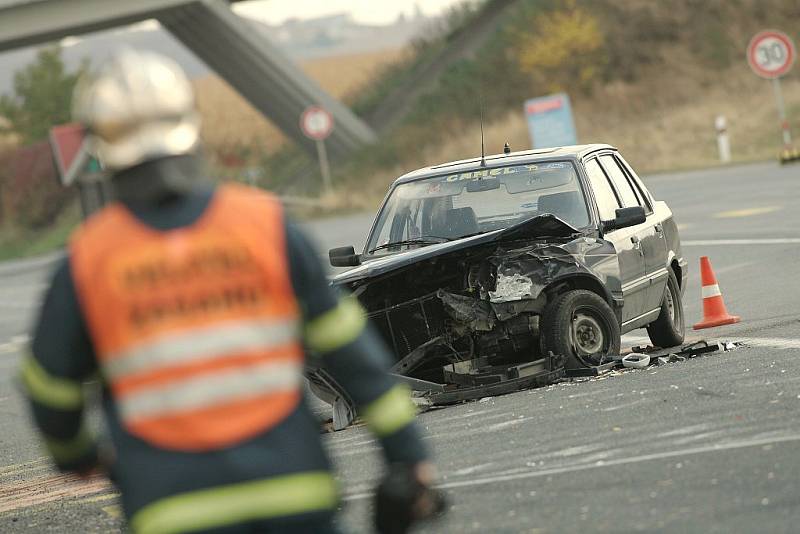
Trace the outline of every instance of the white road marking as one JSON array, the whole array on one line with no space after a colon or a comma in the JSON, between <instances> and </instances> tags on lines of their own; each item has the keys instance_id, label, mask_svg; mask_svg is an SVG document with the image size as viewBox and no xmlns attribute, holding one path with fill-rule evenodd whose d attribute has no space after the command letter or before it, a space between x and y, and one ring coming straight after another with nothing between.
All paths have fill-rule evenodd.
<instances>
[{"instance_id":1,"label":"white road marking","mask_svg":"<svg viewBox=\"0 0 800 534\"><path fill-rule=\"evenodd\" d=\"M626 334L621 337L621 343L624 345L649 345L650 343L649 337L645 336L635 335Z\"/></svg>"},{"instance_id":2,"label":"white road marking","mask_svg":"<svg viewBox=\"0 0 800 534\"><path fill-rule=\"evenodd\" d=\"M711 428L710 424L701 424L693 425L676 429L658 434L659 438L669 437L680 436L691 434Z\"/></svg>"},{"instance_id":3,"label":"white road marking","mask_svg":"<svg viewBox=\"0 0 800 534\"><path fill-rule=\"evenodd\" d=\"M737 441L721 444L715 444L698 447L682 449L609 460L603 460L588 464L581 464L541 470L520 472L515 474L493 475L467 480L450 482L436 485L437 489L453 489L457 488L479 486L503 482L563 474L618 466L685 456L741 449L781 443L800 442L800 434L793 434L780 437L775 437L763 439L753 439ZM373 493L365 492L343 496L343 501L349 501L361 500L373 497Z\"/></svg>"},{"instance_id":4,"label":"white road marking","mask_svg":"<svg viewBox=\"0 0 800 534\"><path fill-rule=\"evenodd\" d=\"M800 349L800 340L796 339L772 338L751 338L747 337L738 339L748 345L754 346L775 348L780 349Z\"/></svg>"},{"instance_id":5,"label":"white road marking","mask_svg":"<svg viewBox=\"0 0 800 534\"><path fill-rule=\"evenodd\" d=\"M604 408L600 411L607 412L616 411L622 409L627 409L638 404L649 401L649 399L641 399L634 401L619 405L616 405Z\"/></svg>"},{"instance_id":6,"label":"white road marking","mask_svg":"<svg viewBox=\"0 0 800 534\"><path fill-rule=\"evenodd\" d=\"M704 240L685 240L681 241L682 246L730 246L753 245L768 245L791 244L800 244L800 238L765 238L761 239L758 238L754 239L726 239Z\"/></svg>"}]
</instances>

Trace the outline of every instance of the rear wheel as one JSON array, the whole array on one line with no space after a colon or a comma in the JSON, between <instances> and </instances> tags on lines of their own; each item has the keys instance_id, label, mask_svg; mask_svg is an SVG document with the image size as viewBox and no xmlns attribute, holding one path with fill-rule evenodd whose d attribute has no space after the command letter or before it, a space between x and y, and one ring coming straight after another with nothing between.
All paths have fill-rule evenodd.
<instances>
[{"instance_id":1,"label":"rear wheel","mask_svg":"<svg viewBox=\"0 0 800 534\"><path fill-rule=\"evenodd\" d=\"M683 344L685 328L681 295L676 276L670 268L664 295L662 301L660 314L656 320L647 326L648 335L654 346L665 348Z\"/></svg>"},{"instance_id":2,"label":"rear wheel","mask_svg":"<svg viewBox=\"0 0 800 534\"><path fill-rule=\"evenodd\" d=\"M558 297L545 308L541 322L541 338L543 352L551 351L555 354L562 354L566 359L565 364L567 368L573 368L599 364L610 356L618 355L620 350L620 328L613 311L606 301L593 292L585 290L572 290Z\"/></svg>"}]
</instances>

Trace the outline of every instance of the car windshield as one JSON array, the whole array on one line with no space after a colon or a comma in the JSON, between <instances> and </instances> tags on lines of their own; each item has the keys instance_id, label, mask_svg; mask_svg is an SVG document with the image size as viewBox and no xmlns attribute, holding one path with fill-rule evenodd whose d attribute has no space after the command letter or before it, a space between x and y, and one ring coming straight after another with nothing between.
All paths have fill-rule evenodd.
<instances>
[{"instance_id":1,"label":"car windshield","mask_svg":"<svg viewBox=\"0 0 800 534\"><path fill-rule=\"evenodd\" d=\"M393 191L382 209L367 246L368 253L377 254L391 253L504 228L545 213L556 215L575 228L582 228L590 224L586 204L574 164L569 161L550 161L520 165L496 167L443 175L399 185Z\"/></svg>"}]
</instances>

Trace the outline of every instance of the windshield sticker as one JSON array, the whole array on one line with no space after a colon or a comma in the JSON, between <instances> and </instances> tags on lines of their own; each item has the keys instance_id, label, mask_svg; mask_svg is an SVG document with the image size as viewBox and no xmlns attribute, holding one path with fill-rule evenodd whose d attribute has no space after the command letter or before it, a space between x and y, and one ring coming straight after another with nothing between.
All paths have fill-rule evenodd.
<instances>
[{"instance_id":1,"label":"windshield sticker","mask_svg":"<svg viewBox=\"0 0 800 534\"><path fill-rule=\"evenodd\" d=\"M494 177L515 174L518 172L523 172L528 166L523 167L506 167L498 168L467 172L459 174L450 175L445 178L445 181L450 182L469 180L476 180L490 177Z\"/></svg>"},{"instance_id":2,"label":"windshield sticker","mask_svg":"<svg viewBox=\"0 0 800 534\"><path fill-rule=\"evenodd\" d=\"M433 194L441 192L442 188L442 184L443 183L439 182L437 183L433 183L429 184L427 189L426 192L428 194Z\"/></svg>"},{"instance_id":3,"label":"windshield sticker","mask_svg":"<svg viewBox=\"0 0 800 534\"><path fill-rule=\"evenodd\" d=\"M547 189L563 186L576 180L575 170L570 162L552 162L480 169L436 177L426 180L405 184L398 188L396 193L398 198L410 200L425 198L429 199L459 195L463 192L466 183L485 181L487 187L476 190L471 186L469 192L481 192L493 190L502 187L511 194ZM490 187L490 182L495 182L494 187ZM499 187L496 182L500 182Z\"/></svg>"}]
</instances>

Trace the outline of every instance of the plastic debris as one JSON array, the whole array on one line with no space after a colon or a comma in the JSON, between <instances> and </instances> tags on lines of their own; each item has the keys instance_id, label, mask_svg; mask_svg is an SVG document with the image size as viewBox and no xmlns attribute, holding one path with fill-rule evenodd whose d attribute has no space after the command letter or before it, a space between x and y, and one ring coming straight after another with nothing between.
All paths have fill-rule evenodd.
<instances>
[{"instance_id":1,"label":"plastic debris","mask_svg":"<svg viewBox=\"0 0 800 534\"><path fill-rule=\"evenodd\" d=\"M650 364L650 356L646 354L638 353L633 352L623 357L622 362L623 366L627 368L642 369L648 367Z\"/></svg>"}]
</instances>

